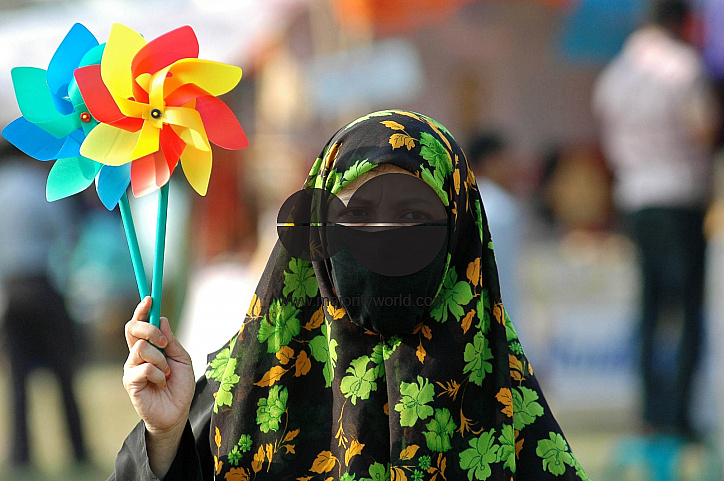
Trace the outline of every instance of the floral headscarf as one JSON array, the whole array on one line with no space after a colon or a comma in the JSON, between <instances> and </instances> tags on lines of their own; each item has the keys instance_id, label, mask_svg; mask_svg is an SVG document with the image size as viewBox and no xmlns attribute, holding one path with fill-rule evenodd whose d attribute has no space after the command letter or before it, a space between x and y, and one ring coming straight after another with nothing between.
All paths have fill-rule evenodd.
<instances>
[{"instance_id":1,"label":"floral headscarf","mask_svg":"<svg viewBox=\"0 0 724 481\"><path fill-rule=\"evenodd\" d=\"M492 242L475 179L458 144L441 124L418 113L389 110L369 114L343 127L332 138L314 164L304 186L338 193L346 184L380 164L389 163L415 174L435 190L446 208L448 219L447 258L439 295L444 301L431 307L423 322L409 334L384 338L355 324L335 301L328 262L293 258L279 242L273 251L238 336L210 358L206 376L216 389L209 439L218 480L390 480L441 481L445 480L588 479L572 452L546 402L501 300Z\"/></svg>"}]
</instances>

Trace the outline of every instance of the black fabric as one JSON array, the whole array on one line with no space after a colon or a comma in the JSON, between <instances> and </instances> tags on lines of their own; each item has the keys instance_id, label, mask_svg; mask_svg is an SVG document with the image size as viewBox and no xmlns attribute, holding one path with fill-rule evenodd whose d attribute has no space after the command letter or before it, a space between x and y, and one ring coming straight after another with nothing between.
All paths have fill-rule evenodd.
<instances>
[{"instance_id":1,"label":"black fabric","mask_svg":"<svg viewBox=\"0 0 724 481\"><path fill-rule=\"evenodd\" d=\"M396 335L410 334L422 321L423 316L436 301L435 296L439 290L445 265L447 249L445 241L432 262L415 273L404 276L386 276L373 271L361 263L347 245L330 259L335 290L340 301L352 321L369 330L387 338ZM369 233L368 237L377 236L395 235L396 231L416 229L414 227L402 227L381 232ZM378 242L384 245L384 237ZM368 239L367 245L375 242Z\"/></svg>"}]
</instances>

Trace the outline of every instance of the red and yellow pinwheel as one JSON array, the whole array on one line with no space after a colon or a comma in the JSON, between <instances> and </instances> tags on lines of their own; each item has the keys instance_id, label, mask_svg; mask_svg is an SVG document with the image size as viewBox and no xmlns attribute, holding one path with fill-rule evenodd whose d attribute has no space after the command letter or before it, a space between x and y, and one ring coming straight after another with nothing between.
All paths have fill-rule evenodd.
<instances>
[{"instance_id":1,"label":"red and yellow pinwheel","mask_svg":"<svg viewBox=\"0 0 724 481\"><path fill-rule=\"evenodd\" d=\"M249 145L243 130L230 108L216 97L233 89L241 79L241 68L198 58L198 41L191 27L187 26L173 30L149 42L132 29L119 24L113 24L100 65L87 66L76 70L75 77L88 110L100 123L87 136L81 147L81 154L100 163L116 166L131 162L131 183L134 195L138 197L158 189L167 183L179 160L190 184L201 196L206 194L211 171L212 157L210 142L227 149L240 149Z\"/></svg>"}]
</instances>

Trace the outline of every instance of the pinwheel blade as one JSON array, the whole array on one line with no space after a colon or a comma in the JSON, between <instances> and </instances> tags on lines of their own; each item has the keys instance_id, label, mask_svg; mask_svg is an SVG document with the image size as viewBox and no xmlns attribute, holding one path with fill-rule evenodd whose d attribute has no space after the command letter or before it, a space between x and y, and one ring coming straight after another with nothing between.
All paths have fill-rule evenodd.
<instances>
[{"instance_id":1,"label":"pinwheel blade","mask_svg":"<svg viewBox=\"0 0 724 481\"><path fill-rule=\"evenodd\" d=\"M139 132L130 132L106 124L100 123L88 134L81 147L81 155L101 163L114 166L122 165L132 160L132 155L138 140Z\"/></svg>"},{"instance_id":2,"label":"pinwheel blade","mask_svg":"<svg viewBox=\"0 0 724 481\"><path fill-rule=\"evenodd\" d=\"M227 105L218 98L210 96L197 98L196 105L196 109L199 113L202 119L209 140L213 143L221 147L228 149L242 149L248 147L248 140L243 129L239 123L236 117Z\"/></svg>"},{"instance_id":3,"label":"pinwheel blade","mask_svg":"<svg viewBox=\"0 0 724 481\"><path fill-rule=\"evenodd\" d=\"M157 187L161 187L168 183L173 172L178 162L168 162L161 150L151 155L154 157L155 175L155 180Z\"/></svg>"},{"instance_id":4,"label":"pinwheel blade","mask_svg":"<svg viewBox=\"0 0 724 481\"><path fill-rule=\"evenodd\" d=\"M105 46L105 43L96 46L91 49L85 53L78 65L78 67L82 67L90 65L100 65Z\"/></svg>"},{"instance_id":5,"label":"pinwheel blade","mask_svg":"<svg viewBox=\"0 0 724 481\"><path fill-rule=\"evenodd\" d=\"M160 36L156 39L152 40L142 47L134 57L131 65L132 75L135 78L142 73L156 72L164 68L181 59L198 57L199 51L199 47L197 38L193 30L190 26L183 26Z\"/></svg>"},{"instance_id":6,"label":"pinwheel blade","mask_svg":"<svg viewBox=\"0 0 724 481\"><path fill-rule=\"evenodd\" d=\"M109 91L118 97L127 98L134 97L132 72L129 68L136 53L147 43L139 33L121 24L113 24L106 45L101 63L101 76Z\"/></svg>"},{"instance_id":7,"label":"pinwheel blade","mask_svg":"<svg viewBox=\"0 0 724 481\"><path fill-rule=\"evenodd\" d=\"M65 139L55 137L24 118L20 117L11 123L2 130L2 136L19 149L26 154L38 160L45 161L56 159L59 152L64 145Z\"/></svg>"},{"instance_id":8,"label":"pinwheel blade","mask_svg":"<svg viewBox=\"0 0 724 481\"><path fill-rule=\"evenodd\" d=\"M90 65L76 70L74 74L83 99L89 111L94 118L100 122L108 124L133 132L140 130L143 124L143 119L139 118L129 118L122 113L108 89L103 82L101 75L101 67L97 65Z\"/></svg>"},{"instance_id":9,"label":"pinwheel blade","mask_svg":"<svg viewBox=\"0 0 724 481\"><path fill-rule=\"evenodd\" d=\"M210 150L210 147L202 119L198 111L194 109L181 107L168 107L165 112L165 116L169 124L172 125L178 136L188 144L200 150Z\"/></svg>"},{"instance_id":10,"label":"pinwheel blade","mask_svg":"<svg viewBox=\"0 0 724 481\"><path fill-rule=\"evenodd\" d=\"M176 134L172 127L168 126L164 126L160 133L160 147L172 172L175 166L178 162L182 153L186 147L186 143Z\"/></svg>"},{"instance_id":11,"label":"pinwheel blade","mask_svg":"<svg viewBox=\"0 0 724 481\"><path fill-rule=\"evenodd\" d=\"M50 89L51 93L60 98L64 97L67 92L70 83L73 77L73 71L78 67L86 52L97 46L98 42L91 32L80 23L74 24L61 43L50 61L47 72L47 84Z\"/></svg>"},{"instance_id":12,"label":"pinwheel blade","mask_svg":"<svg viewBox=\"0 0 724 481\"><path fill-rule=\"evenodd\" d=\"M181 162L182 168L187 179L192 188L202 196L206 195L210 178L212 163L212 155L211 151L205 151L196 149L188 145L181 156Z\"/></svg>"},{"instance_id":13,"label":"pinwheel blade","mask_svg":"<svg viewBox=\"0 0 724 481\"><path fill-rule=\"evenodd\" d=\"M88 187L93 181L101 166L97 163L85 158L81 156L58 159L54 164L49 174L47 183L46 196L48 201L53 201L64 198L82 191Z\"/></svg>"},{"instance_id":14,"label":"pinwheel blade","mask_svg":"<svg viewBox=\"0 0 724 481\"><path fill-rule=\"evenodd\" d=\"M157 190L161 184L157 178L158 169L156 155L161 156L161 153L146 156L136 160L131 163L131 186L135 197L141 197ZM168 173L168 166L164 169ZM160 172L163 174L163 170Z\"/></svg>"},{"instance_id":15,"label":"pinwheel blade","mask_svg":"<svg viewBox=\"0 0 724 481\"><path fill-rule=\"evenodd\" d=\"M103 165L96 177L96 188L99 198L105 207L109 210L113 210L129 186L131 179L131 164L128 163L117 167Z\"/></svg>"},{"instance_id":16,"label":"pinwheel blade","mask_svg":"<svg viewBox=\"0 0 724 481\"><path fill-rule=\"evenodd\" d=\"M160 147L159 142L159 129L151 125L151 122L145 122L139 133L137 142L131 156L131 160L135 160L158 151Z\"/></svg>"},{"instance_id":17,"label":"pinwheel blade","mask_svg":"<svg viewBox=\"0 0 724 481\"><path fill-rule=\"evenodd\" d=\"M166 79L164 86L164 98L184 84L194 84L212 95L217 96L229 92L239 83L243 72L239 67L209 60L191 59L183 59L174 63L169 69L171 76Z\"/></svg>"},{"instance_id":18,"label":"pinwheel blade","mask_svg":"<svg viewBox=\"0 0 724 481\"><path fill-rule=\"evenodd\" d=\"M85 136L80 129L66 137L65 142L61 150L57 154L56 158L64 158L75 157L80 155L80 147L82 143Z\"/></svg>"},{"instance_id":19,"label":"pinwheel blade","mask_svg":"<svg viewBox=\"0 0 724 481\"><path fill-rule=\"evenodd\" d=\"M57 112L53 99L46 82L46 70L30 67L16 67L11 70L12 79L18 104L22 115L29 121L56 137L61 138L80 127L81 122L79 116L74 114L64 115Z\"/></svg>"}]
</instances>

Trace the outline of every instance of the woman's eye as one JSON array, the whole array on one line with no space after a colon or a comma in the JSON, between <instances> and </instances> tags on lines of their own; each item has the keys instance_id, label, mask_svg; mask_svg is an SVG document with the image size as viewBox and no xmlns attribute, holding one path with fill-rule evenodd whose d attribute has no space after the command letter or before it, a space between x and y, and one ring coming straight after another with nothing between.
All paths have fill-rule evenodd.
<instances>
[{"instance_id":1,"label":"woman's eye","mask_svg":"<svg viewBox=\"0 0 724 481\"><path fill-rule=\"evenodd\" d=\"M414 211L404 212L400 217L401 222L413 222L417 223L426 222L432 220L432 219L428 214L424 212Z\"/></svg>"},{"instance_id":2,"label":"woman's eye","mask_svg":"<svg viewBox=\"0 0 724 481\"><path fill-rule=\"evenodd\" d=\"M366 209L358 208L352 208L344 210L339 216L339 219L350 221L360 221L368 219L370 217L369 213Z\"/></svg>"}]
</instances>

